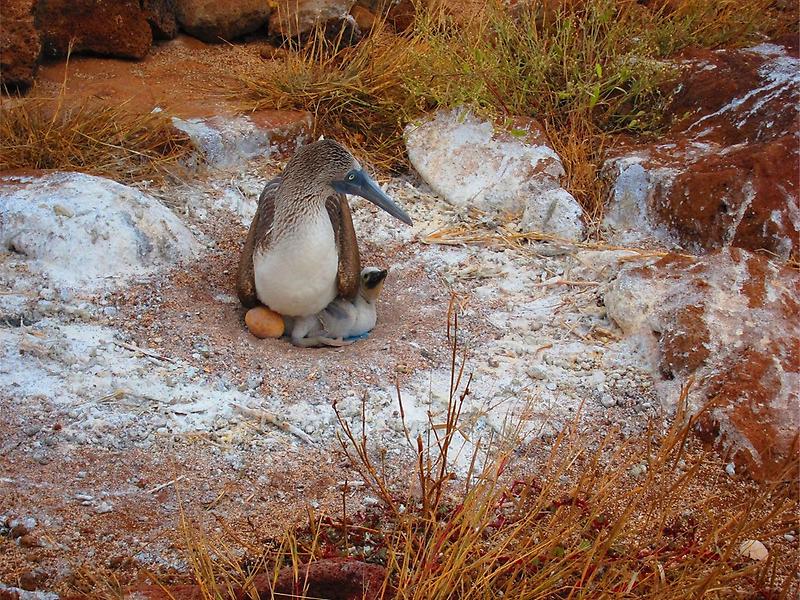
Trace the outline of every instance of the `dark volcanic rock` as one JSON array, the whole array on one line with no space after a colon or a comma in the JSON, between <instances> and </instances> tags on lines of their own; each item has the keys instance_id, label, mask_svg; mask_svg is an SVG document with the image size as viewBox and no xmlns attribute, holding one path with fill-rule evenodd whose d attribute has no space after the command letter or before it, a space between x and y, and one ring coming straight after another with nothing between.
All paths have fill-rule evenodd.
<instances>
[{"instance_id":1,"label":"dark volcanic rock","mask_svg":"<svg viewBox=\"0 0 800 600\"><path fill-rule=\"evenodd\" d=\"M41 36L44 54L52 57L65 56L72 43L72 52L85 52L117 57L141 59L146 55L152 43L152 31L138 0L39 0L36 7L36 24Z\"/></svg>"},{"instance_id":2,"label":"dark volcanic rock","mask_svg":"<svg viewBox=\"0 0 800 600\"><path fill-rule=\"evenodd\" d=\"M232 40L265 27L271 12L270 3L265 0L233 0L222 2L215 0L176 0L176 16L183 30L195 37L207 42L220 42L224 40Z\"/></svg>"},{"instance_id":3,"label":"dark volcanic rock","mask_svg":"<svg viewBox=\"0 0 800 600\"><path fill-rule=\"evenodd\" d=\"M33 0L4 0L0 20L0 85L12 89L27 89L33 82L41 49L39 35L34 25L33 8Z\"/></svg>"},{"instance_id":4,"label":"dark volcanic rock","mask_svg":"<svg viewBox=\"0 0 800 600\"><path fill-rule=\"evenodd\" d=\"M141 6L146 18L150 25L155 39L159 39L163 40L176 38L178 30L177 20L175 14L176 4L176 0L141 0Z\"/></svg>"}]
</instances>

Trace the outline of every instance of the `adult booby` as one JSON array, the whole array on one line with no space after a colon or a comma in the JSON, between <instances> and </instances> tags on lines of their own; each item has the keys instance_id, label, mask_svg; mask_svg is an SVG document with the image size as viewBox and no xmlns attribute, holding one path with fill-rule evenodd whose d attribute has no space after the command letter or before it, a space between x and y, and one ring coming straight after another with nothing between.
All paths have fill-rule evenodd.
<instances>
[{"instance_id":1,"label":"adult booby","mask_svg":"<svg viewBox=\"0 0 800 600\"><path fill-rule=\"evenodd\" d=\"M337 297L352 299L358 295L361 271L359 251L346 194L358 195L372 202L399 220L411 225L411 218L382 191L347 150L333 140L322 140L300 148L288 163L282 174L268 183L261 194L240 259L237 277L237 293L244 307L255 307L259 302L284 316L299 317L318 314Z\"/></svg>"}]
</instances>

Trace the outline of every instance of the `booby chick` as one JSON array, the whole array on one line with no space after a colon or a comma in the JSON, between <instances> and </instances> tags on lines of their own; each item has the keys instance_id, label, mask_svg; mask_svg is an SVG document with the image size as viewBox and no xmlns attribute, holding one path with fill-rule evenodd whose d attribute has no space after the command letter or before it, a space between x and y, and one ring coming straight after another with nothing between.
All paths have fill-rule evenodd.
<instances>
[{"instance_id":1,"label":"booby chick","mask_svg":"<svg viewBox=\"0 0 800 600\"><path fill-rule=\"evenodd\" d=\"M377 319L376 301L382 290L388 271L368 266L361 272L359 292L354 300L337 298L318 314L294 319L291 330L291 340L294 345L306 347L319 346L345 346L364 336L375 327Z\"/></svg>"},{"instance_id":2,"label":"booby chick","mask_svg":"<svg viewBox=\"0 0 800 600\"><path fill-rule=\"evenodd\" d=\"M242 304L249 308L261 304L282 315L290 317L304 317L318 314L338 297L353 301L358 294L361 268L359 251L346 194L358 195L372 202L396 218L411 226L411 218L377 184L346 149L332 140L322 140L300 148L289 162L281 175L267 184L262 193L240 259L237 277L237 293Z\"/></svg>"}]
</instances>

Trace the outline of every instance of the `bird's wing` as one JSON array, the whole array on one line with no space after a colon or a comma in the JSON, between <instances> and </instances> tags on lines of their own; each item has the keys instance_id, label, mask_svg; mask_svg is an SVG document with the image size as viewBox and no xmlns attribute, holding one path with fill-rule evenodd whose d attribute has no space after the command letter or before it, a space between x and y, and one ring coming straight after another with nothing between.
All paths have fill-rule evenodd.
<instances>
[{"instance_id":1,"label":"bird's wing","mask_svg":"<svg viewBox=\"0 0 800 600\"><path fill-rule=\"evenodd\" d=\"M263 244L272 227L274 215L275 197L281 178L277 177L267 183L259 198L257 209L250 226L244 246L240 255L236 284L237 294L242 305L248 308L254 307L259 304L256 291L255 283L253 257L256 247Z\"/></svg>"},{"instance_id":2,"label":"bird's wing","mask_svg":"<svg viewBox=\"0 0 800 600\"><path fill-rule=\"evenodd\" d=\"M341 193L327 198L326 205L333 229L338 250L338 288L339 296L349 299L355 298L359 290L361 266L357 239L353 225L350 209L346 196Z\"/></svg>"}]
</instances>

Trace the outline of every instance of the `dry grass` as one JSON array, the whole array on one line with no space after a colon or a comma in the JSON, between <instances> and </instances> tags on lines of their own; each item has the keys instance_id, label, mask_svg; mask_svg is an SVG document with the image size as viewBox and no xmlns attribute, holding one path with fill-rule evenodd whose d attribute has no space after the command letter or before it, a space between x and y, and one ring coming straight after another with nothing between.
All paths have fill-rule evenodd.
<instances>
[{"instance_id":1,"label":"dry grass","mask_svg":"<svg viewBox=\"0 0 800 600\"><path fill-rule=\"evenodd\" d=\"M125 106L113 106L88 100L69 106L62 96L54 98L30 98L8 101L0 109L0 171L15 169L29 170L44 169L84 172L126 182L148 179L159 179L177 168L181 160L193 152L194 147L188 137L174 127L166 116L158 114L136 114L127 110Z\"/></svg>"},{"instance_id":2,"label":"dry grass","mask_svg":"<svg viewBox=\"0 0 800 600\"><path fill-rule=\"evenodd\" d=\"M474 454L466 475L457 476L451 460L457 452L461 406L469 391L470 379L463 370L466 353L457 338L457 312L453 310L450 407L440 423L431 421L427 439L406 436L415 456L410 479L387 474L385 453L373 446L366 432L366 414L355 424L340 417L342 447L355 470L382 504L368 514L334 517L310 513L308 526L288 533L246 569L226 546L209 540L184 523L194 573L205 598L232 598L241 589L254 598L253 573L260 568L273 573L286 564L302 574L300 565L326 556L348 556L385 566L384 597L411 600L633 598L661 599L698 598L794 598L798 592L798 577L793 568L797 555L781 555L774 547L764 563L740 557L739 546L746 539L772 540L797 526L796 464L787 466L786 478L764 485L738 483L712 475L723 471L721 463L694 448L690 436L693 420L680 411L666 430L653 429L627 442L613 431L600 440L580 428L580 416L543 450L543 444L522 450L512 429ZM630 475L635 465L641 474Z\"/></svg>"},{"instance_id":3,"label":"dry grass","mask_svg":"<svg viewBox=\"0 0 800 600\"><path fill-rule=\"evenodd\" d=\"M745 43L759 35L776 35L792 26L795 11L777 9L774 0L759 0L744 4L731 0L692 0L653 2L647 8L632 0L586 0L582 2L537 2L511 7L499 0L470 4L457 14L447 8L451 3L419 0L414 25L399 36L380 23L356 47L345 47L319 30L303 48L287 42L290 53L239 74L239 86L230 91L248 109L271 107L309 110L316 115L318 132L346 141L363 159L387 170L401 170L407 166L401 135L405 125L437 108L467 105L486 117L530 116L541 120L563 158L567 172L566 188L582 203L588 222L598 221L606 192L598 174L607 134L617 132L652 133L660 128L665 100L663 92L674 75L661 59L691 44L712 47Z\"/></svg>"}]
</instances>

